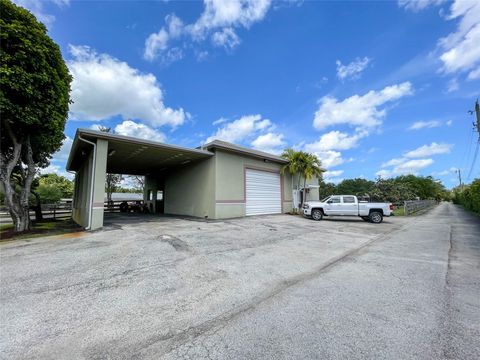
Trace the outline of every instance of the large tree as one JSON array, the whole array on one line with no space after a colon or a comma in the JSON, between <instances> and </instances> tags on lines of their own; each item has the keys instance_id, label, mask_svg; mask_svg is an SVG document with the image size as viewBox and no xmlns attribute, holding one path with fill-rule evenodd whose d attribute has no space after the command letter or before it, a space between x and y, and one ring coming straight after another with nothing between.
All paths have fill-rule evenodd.
<instances>
[{"instance_id":1,"label":"large tree","mask_svg":"<svg viewBox=\"0 0 480 360\"><path fill-rule=\"evenodd\" d=\"M361 178L355 178L353 179L346 179L342 181L336 186L336 190L338 194L349 194L359 196L370 196L370 193L374 190L375 182Z\"/></svg>"},{"instance_id":2,"label":"large tree","mask_svg":"<svg viewBox=\"0 0 480 360\"><path fill-rule=\"evenodd\" d=\"M60 148L64 137L63 131L68 114L71 77L58 47L48 35L46 27L35 18L31 13L7 0L0 0L1 7L0 18L0 59L0 101L1 125L0 182L5 194L5 203L13 220L16 232L30 229L29 208L29 199L32 182L39 168L47 166L51 155Z\"/></svg>"}]
</instances>

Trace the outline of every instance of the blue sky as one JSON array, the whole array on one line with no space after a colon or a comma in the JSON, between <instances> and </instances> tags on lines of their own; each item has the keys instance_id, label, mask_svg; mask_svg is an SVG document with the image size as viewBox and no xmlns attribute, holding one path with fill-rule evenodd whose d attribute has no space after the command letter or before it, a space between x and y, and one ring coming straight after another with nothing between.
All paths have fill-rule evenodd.
<instances>
[{"instance_id":1,"label":"blue sky","mask_svg":"<svg viewBox=\"0 0 480 360\"><path fill-rule=\"evenodd\" d=\"M74 77L72 88L73 103L65 131L67 139L47 170L63 173L72 137L78 127L91 128L99 125L111 127L118 133L192 147L216 138L267 151L279 153L288 146L316 153L327 169L326 180L337 182L345 178L362 177L373 179L379 175L387 177L410 173L436 176L449 188L457 184L455 169L460 167L466 181L480 176L480 166L475 166L468 180L477 135L472 130L473 116L468 114L480 92L480 1L407 0L378 2L323 2L295 1L281 2L240 0L193 2L158 1L131 1L15 0L28 8L47 24L51 37L58 43Z\"/></svg>"}]
</instances>

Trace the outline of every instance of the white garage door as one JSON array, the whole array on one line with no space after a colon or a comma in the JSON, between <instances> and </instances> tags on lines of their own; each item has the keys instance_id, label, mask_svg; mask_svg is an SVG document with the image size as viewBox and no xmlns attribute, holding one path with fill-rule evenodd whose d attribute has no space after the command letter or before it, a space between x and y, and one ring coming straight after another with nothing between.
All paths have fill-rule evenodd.
<instances>
[{"instance_id":1,"label":"white garage door","mask_svg":"<svg viewBox=\"0 0 480 360\"><path fill-rule=\"evenodd\" d=\"M280 174L271 172L248 169L246 171L246 215L274 214L281 213L281 193Z\"/></svg>"}]
</instances>

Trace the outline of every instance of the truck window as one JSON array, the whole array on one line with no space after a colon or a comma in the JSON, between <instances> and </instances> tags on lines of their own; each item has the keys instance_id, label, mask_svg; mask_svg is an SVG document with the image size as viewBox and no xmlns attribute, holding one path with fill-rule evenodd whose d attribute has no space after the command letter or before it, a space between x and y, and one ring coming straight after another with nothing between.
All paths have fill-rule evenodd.
<instances>
[{"instance_id":1,"label":"truck window","mask_svg":"<svg viewBox=\"0 0 480 360\"><path fill-rule=\"evenodd\" d=\"M329 201L331 203L340 203L340 197L331 197Z\"/></svg>"},{"instance_id":2,"label":"truck window","mask_svg":"<svg viewBox=\"0 0 480 360\"><path fill-rule=\"evenodd\" d=\"M344 196L343 199L343 203L355 203L355 198L352 196Z\"/></svg>"}]
</instances>

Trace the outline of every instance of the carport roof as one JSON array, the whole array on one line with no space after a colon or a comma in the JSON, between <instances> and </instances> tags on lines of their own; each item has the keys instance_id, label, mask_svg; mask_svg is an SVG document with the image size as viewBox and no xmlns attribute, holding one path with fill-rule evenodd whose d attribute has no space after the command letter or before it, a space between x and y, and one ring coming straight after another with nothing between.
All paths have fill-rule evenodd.
<instances>
[{"instance_id":1,"label":"carport roof","mask_svg":"<svg viewBox=\"0 0 480 360\"><path fill-rule=\"evenodd\" d=\"M213 153L206 150L188 148L137 138L119 135L88 129L78 129L75 136L66 167L70 171L78 171L92 147L91 145L80 140L80 137L87 140L95 142L98 139L103 139L108 141L108 149L107 172L111 173L131 175L146 175L156 173L163 170L174 167L184 165L190 162L206 159L214 155Z\"/></svg>"},{"instance_id":2,"label":"carport roof","mask_svg":"<svg viewBox=\"0 0 480 360\"><path fill-rule=\"evenodd\" d=\"M227 142L219 140L214 140L202 146L201 149L206 149L208 150L216 148L245 155L283 164L287 164L289 161L282 157L261 151L248 148Z\"/></svg>"}]
</instances>

